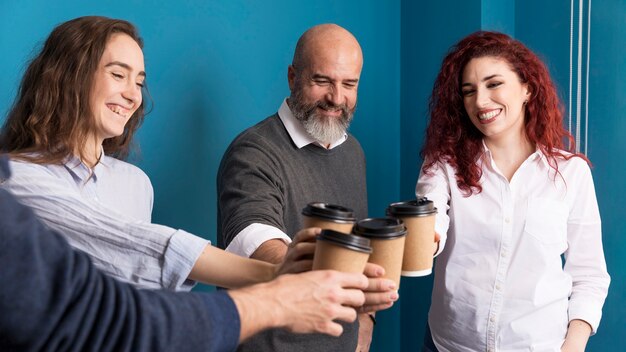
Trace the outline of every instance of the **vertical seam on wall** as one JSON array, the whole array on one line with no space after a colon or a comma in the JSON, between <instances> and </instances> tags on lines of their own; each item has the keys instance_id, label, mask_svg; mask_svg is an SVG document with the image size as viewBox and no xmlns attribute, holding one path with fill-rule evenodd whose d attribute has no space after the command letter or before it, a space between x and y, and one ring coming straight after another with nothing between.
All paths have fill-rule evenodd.
<instances>
[{"instance_id":1,"label":"vertical seam on wall","mask_svg":"<svg viewBox=\"0 0 626 352\"><path fill-rule=\"evenodd\" d=\"M589 103L589 87L590 57L590 46L591 38L590 34L591 22L591 0L588 0L588 7L587 30L587 51L586 72L586 76L585 87L586 91L585 100L585 114L584 137L584 149L583 153L586 155L588 152L588 141L589 119L588 109Z\"/></svg>"},{"instance_id":2,"label":"vertical seam on wall","mask_svg":"<svg viewBox=\"0 0 626 352\"><path fill-rule=\"evenodd\" d=\"M573 24L574 4L574 0L571 0L570 23L570 36L569 59L569 65L570 63L569 72L569 89L568 110L568 131L572 134L572 91L573 69ZM568 146L571 148L571 145Z\"/></svg>"},{"instance_id":3,"label":"vertical seam on wall","mask_svg":"<svg viewBox=\"0 0 626 352\"><path fill-rule=\"evenodd\" d=\"M581 140L580 141L581 127L580 119L581 113L581 104L582 82L581 76L582 74L582 49L583 15L582 11L583 7L583 0L579 0L578 25L578 34L577 59L578 57L577 66L577 80L576 103L576 135L575 139L576 143L576 152L580 152L580 148Z\"/></svg>"}]
</instances>

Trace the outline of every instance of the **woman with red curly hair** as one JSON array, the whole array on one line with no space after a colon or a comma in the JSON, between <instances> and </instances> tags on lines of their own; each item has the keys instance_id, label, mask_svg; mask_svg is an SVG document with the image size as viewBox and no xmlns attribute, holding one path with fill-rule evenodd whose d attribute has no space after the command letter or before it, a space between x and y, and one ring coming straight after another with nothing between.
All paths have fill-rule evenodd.
<instances>
[{"instance_id":1,"label":"woman with red curly hair","mask_svg":"<svg viewBox=\"0 0 626 352\"><path fill-rule=\"evenodd\" d=\"M439 210L435 229L441 236L440 244L424 351L583 351L590 335L597 330L610 280L606 267L601 240L601 222L592 178L587 157L574 151L572 137L563 126L563 109L547 69L538 57L521 43L504 34L493 32L476 32L459 41L445 57L430 99L430 120L422 153L425 161L416 187L416 196L432 199Z\"/></svg>"}]
</instances>

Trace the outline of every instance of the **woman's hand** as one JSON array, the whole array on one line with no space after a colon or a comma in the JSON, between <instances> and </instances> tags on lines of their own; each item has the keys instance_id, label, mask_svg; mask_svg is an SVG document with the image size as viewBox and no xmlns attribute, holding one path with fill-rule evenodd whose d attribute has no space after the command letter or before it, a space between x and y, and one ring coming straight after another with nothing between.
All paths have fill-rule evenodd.
<instances>
[{"instance_id":1,"label":"woman's hand","mask_svg":"<svg viewBox=\"0 0 626 352\"><path fill-rule=\"evenodd\" d=\"M433 253L433 255L436 255L438 250L439 250L440 241L441 237L438 233L435 233L433 248L434 248Z\"/></svg>"},{"instance_id":2,"label":"woman's hand","mask_svg":"<svg viewBox=\"0 0 626 352\"><path fill-rule=\"evenodd\" d=\"M275 277L288 273L297 273L309 271L312 269L313 257L315 250L315 237L321 233L321 228L307 228L298 232L289 245L287 252L282 262L276 266Z\"/></svg>"},{"instance_id":3,"label":"woman's hand","mask_svg":"<svg viewBox=\"0 0 626 352\"><path fill-rule=\"evenodd\" d=\"M357 310L361 313L366 313L373 312L390 308L399 297L396 285L393 280L382 278L384 274L384 268L374 263L367 263L365 268L364 273L368 278L368 287L364 290L365 296L365 304Z\"/></svg>"}]
</instances>

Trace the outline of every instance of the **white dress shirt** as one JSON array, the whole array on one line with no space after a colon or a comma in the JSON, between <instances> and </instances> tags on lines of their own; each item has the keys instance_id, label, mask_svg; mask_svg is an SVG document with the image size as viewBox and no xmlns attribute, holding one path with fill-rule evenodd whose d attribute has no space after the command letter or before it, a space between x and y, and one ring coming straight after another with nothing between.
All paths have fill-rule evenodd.
<instances>
[{"instance_id":1,"label":"white dress shirt","mask_svg":"<svg viewBox=\"0 0 626 352\"><path fill-rule=\"evenodd\" d=\"M236 236L226 248L227 251L246 257L250 257L264 242L274 239L281 239L287 244L291 242L291 238L280 229L266 224L254 223L249 225L236 235ZM313 138L305 129L301 122L296 119L289 107L285 99L278 110L278 114L290 137L299 150L309 144L314 143L324 148L327 147ZM332 149L340 145L346 141L348 137L347 133L344 133L343 137L329 145L328 149Z\"/></svg>"},{"instance_id":2,"label":"white dress shirt","mask_svg":"<svg viewBox=\"0 0 626 352\"><path fill-rule=\"evenodd\" d=\"M151 223L153 189L149 179L140 169L130 164L102 154L100 161L92 171L75 157L70 157L63 165L47 164L43 165L14 160L10 162L12 177L5 181L0 180L0 186L13 193L21 203L32 208L45 225L63 235L73 247L89 254L95 265L109 275L123 281L131 283L140 288L180 290L190 290L195 282L186 279L196 260L209 242L204 239L183 231Z\"/></svg>"},{"instance_id":3,"label":"white dress shirt","mask_svg":"<svg viewBox=\"0 0 626 352\"><path fill-rule=\"evenodd\" d=\"M438 164L431 175L421 173L416 188L416 196L425 196L434 201L438 210L435 230L442 235L441 245L445 247L437 259L429 322L434 342L439 351L559 351L565 337L569 320L580 319L590 324L594 334L599 323L610 280L606 267L601 240L601 222L590 169L584 160L577 157L558 161L558 174L550 166L544 154L538 150L521 165L509 182L498 169L487 146L479 162L482 172L482 192L465 198L456 184L455 171L449 164Z\"/></svg>"}]
</instances>

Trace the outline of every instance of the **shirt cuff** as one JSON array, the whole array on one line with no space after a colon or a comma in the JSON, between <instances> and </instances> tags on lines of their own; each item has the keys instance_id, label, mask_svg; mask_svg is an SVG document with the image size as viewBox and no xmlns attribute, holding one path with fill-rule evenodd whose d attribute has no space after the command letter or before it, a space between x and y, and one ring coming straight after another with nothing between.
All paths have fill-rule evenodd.
<instances>
[{"instance_id":1,"label":"shirt cuff","mask_svg":"<svg viewBox=\"0 0 626 352\"><path fill-rule=\"evenodd\" d=\"M249 225L237 234L225 250L243 257L249 257L265 242L272 239L281 239L287 244L291 243L291 238L281 230L273 226L259 223L254 223Z\"/></svg>"},{"instance_id":2,"label":"shirt cuff","mask_svg":"<svg viewBox=\"0 0 626 352\"><path fill-rule=\"evenodd\" d=\"M594 335L596 332L600 322L602 314L602 304L594 303L594 298L586 297L580 297L576 298L571 298L570 300L568 312L569 316L569 321L576 320L576 319L585 321L591 326L592 330L591 335Z\"/></svg>"},{"instance_id":3,"label":"shirt cuff","mask_svg":"<svg viewBox=\"0 0 626 352\"><path fill-rule=\"evenodd\" d=\"M164 254L164 262L161 280L163 287L170 290L179 291L190 290L193 286L189 280L185 283L196 261L207 245L211 245L209 241L181 230L177 230L171 237L167 248Z\"/></svg>"}]
</instances>

